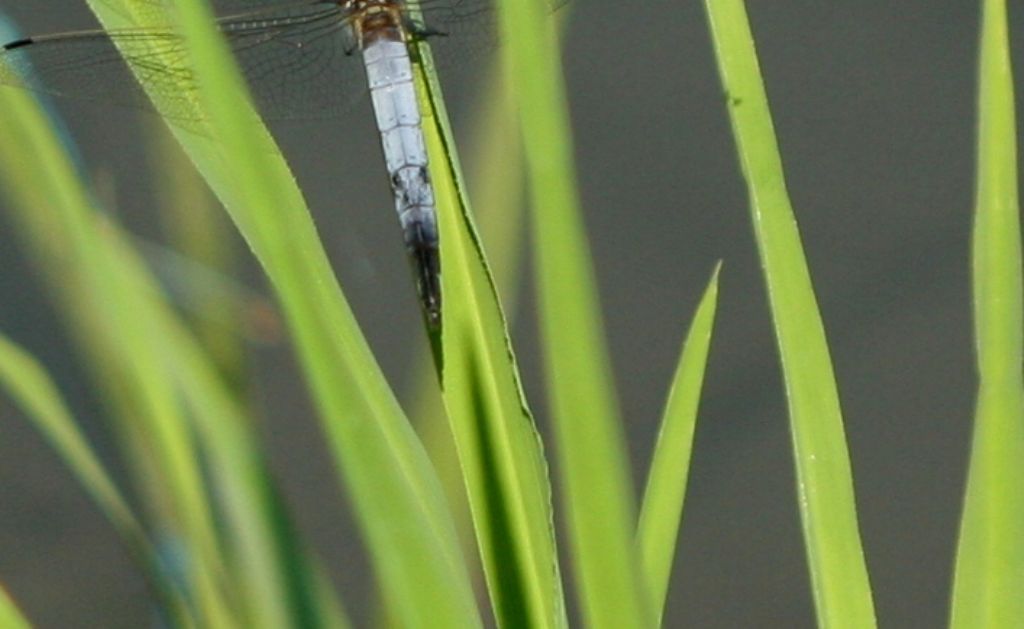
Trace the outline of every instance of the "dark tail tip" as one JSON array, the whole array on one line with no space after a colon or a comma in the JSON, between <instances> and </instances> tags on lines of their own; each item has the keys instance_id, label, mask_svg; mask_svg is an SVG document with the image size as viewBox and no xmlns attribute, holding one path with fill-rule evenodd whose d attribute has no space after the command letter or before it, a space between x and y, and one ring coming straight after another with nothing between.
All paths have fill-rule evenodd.
<instances>
[{"instance_id":1,"label":"dark tail tip","mask_svg":"<svg viewBox=\"0 0 1024 629\"><path fill-rule=\"evenodd\" d=\"M424 313L429 325L433 329L439 329L441 322L441 308L442 304L439 251L436 242L432 243L424 239L417 238L408 243L409 254L413 264L416 277L417 288Z\"/></svg>"}]
</instances>

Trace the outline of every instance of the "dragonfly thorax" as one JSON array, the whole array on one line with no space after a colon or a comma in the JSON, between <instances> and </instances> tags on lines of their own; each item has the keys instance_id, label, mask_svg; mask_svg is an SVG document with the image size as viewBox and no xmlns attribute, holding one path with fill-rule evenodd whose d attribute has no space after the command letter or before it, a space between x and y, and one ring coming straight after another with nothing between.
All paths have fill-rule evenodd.
<instances>
[{"instance_id":1,"label":"dragonfly thorax","mask_svg":"<svg viewBox=\"0 0 1024 629\"><path fill-rule=\"evenodd\" d=\"M382 39L393 41L405 41L408 35L403 14L403 4L392 0L347 0L341 3L347 14L352 30L361 49L374 41Z\"/></svg>"}]
</instances>

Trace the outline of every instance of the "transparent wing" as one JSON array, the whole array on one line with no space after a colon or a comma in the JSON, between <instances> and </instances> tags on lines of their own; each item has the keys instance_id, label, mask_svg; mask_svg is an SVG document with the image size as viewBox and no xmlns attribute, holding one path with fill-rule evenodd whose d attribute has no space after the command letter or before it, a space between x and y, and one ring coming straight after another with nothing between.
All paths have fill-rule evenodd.
<instances>
[{"instance_id":1,"label":"transparent wing","mask_svg":"<svg viewBox=\"0 0 1024 629\"><path fill-rule=\"evenodd\" d=\"M220 0L213 5L224 15L217 23L231 47L263 116L269 119L315 118L336 116L366 91L364 72L350 26L348 10L337 1L309 0ZM196 120L196 82L182 38L170 28L80 31L29 38L8 44L0 52L0 82L60 95L153 110L155 105L161 115L178 120ZM407 0L408 17L429 39L442 72L464 64L494 47L496 27L493 0ZM134 11L159 10L163 0L132 0ZM566 0L550 0L556 8Z\"/></svg>"},{"instance_id":2,"label":"transparent wing","mask_svg":"<svg viewBox=\"0 0 1024 629\"><path fill-rule=\"evenodd\" d=\"M168 27L109 31L83 31L29 38L8 44L0 55L0 82L68 97L92 100L154 110L171 119L195 120L196 79L182 38ZM304 1L241 12L218 19L218 23L250 84L257 104L266 116L274 118L298 117L305 111L329 112L365 90L358 55L350 55L353 45L345 14L336 2ZM143 4L149 0L134 0Z\"/></svg>"},{"instance_id":3,"label":"transparent wing","mask_svg":"<svg viewBox=\"0 0 1024 629\"><path fill-rule=\"evenodd\" d=\"M452 71L471 63L479 62L481 56L494 51L499 41L496 0L406 0L405 4L409 6L411 15L422 14L422 21L428 32L438 32L439 36L429 38L429 44L443 78L447 71ZM552 14L565 6L570 0L544 0Z\"/></svg>"}]
</instances>

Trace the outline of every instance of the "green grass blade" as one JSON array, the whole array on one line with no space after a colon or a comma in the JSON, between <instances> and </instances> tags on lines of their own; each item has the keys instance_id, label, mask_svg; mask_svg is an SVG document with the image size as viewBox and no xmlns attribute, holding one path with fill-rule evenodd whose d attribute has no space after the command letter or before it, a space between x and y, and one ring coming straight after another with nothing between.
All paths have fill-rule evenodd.
<instances>
[{"instance_id":1,"label":"green grass blade","mask_svg":"<svg viewBox=\"0 0 1024 629\"><path fill-rule=\"evenodd\" d=\"M223 41L217 35L207 6L197 2L178 2L180 21L203 92L197 105L203 119L210 122L202 135L176 125L171 129L223 203L267 273L276 292L330 440L330 446L354 502L356 514L389 605L406 626L477 626L480 621L443 496L427 457L390 391L340 291L301 195L279 151L243 96L244 88ZM123 22L124 16L142 18L131 3L122 3L119 12L110 11L106 3L93 2L92 7L109 27Z\"/></svg>"},{"instance_id":2,"label":"green grass blade","mask_svg":"<svg viewBox=\"0 0 1024 629\"><path fill-rule=\"evenodd\" d=\"M0 626L9 629L31 629L31 625L27 620L4 588L0 585Z\"/></svg>"},{"instance_id":3,"label":"green grass blade","mask_svg":"<svg viewBox=\"0 0 1024 629\"><path fill-rule=\"evenodd\" d=\"M117 283L105 250L96 243L91 203L75 169L39 104L27 93L5 87L0 94L0 150L0 177L15 202L21 222L50 228L41 236L64 245L53 253L61 259L70 277L62 279L65 285L74 287L77 296L71 300L89 310L94 331L103 337L103 347L108 353L105 362L114 366L135 409L136 437L144 440L167 501L170 520L165 523L170 533L182 535L191 555L189 569L192 591L210 625L221 626L227 614L227 587L222 580L224 564L192 439L173 393L162 374L159 357L148 351L148 340L132 319L126 296ZM25 218L32 213L46 214L46 218Z\"/></svg>"},{"instance_id":4,"label":"green grass blade","mask_svg":"<svg viewBox=\"0 0 1024 629\"><path fill-rule=\"evenodd\" d=\"M42 366L30 355L4 336L0 334L0 384L21 407L26 416L47 439L116 530L131 554L139 564L167 608L181 624L188 624L188 614L183 600L173 584L160 569L153 546L138 519L78 428L55 386ZM3 621L0 626L8 627Z\"/></svg>"},{"instance_id":5,"label":"green grass blade","mask_svg":"<svg viewBox=\"0 0 1024 629\"><path fill-rule=\"evenodd\" d=\"M424 126L438 208L442 248L442 277L445 300L442 335L443 367L441 375L444 400L457 447L488 585L499 626L562 627L567 625L554 537L550 483L539 437L524 398L504 318L465 195L457 157L439 84L433 72L429 49L422 47L420 84L428 94L423 100L434 115L426 117Z\"/></svg>"},{"instance_id":6,"label":"green grass blade","mask_svg":"<svg viewBox=\"0 0 1024 629\"><path fill-rule=\"evenodd\" d=\"M784 173L743 0L705 0L707 11L742 168L750 193L752 218L771 304L773 320L785 379L797 473L801 517L819 625L827 627L875 627L872 597L857 522L853 483L837 390L823 326L784 179Z\"/></svg>"},{"instance_id":7,"label":"green grass blade","mask_svg":"<svg viewBox=\"0 0 1024 629\"><path fill-rule=\"evenodd\" d=\"M481 94L473 121L467 168L467 186L475 202L474 217L479 229L481 241L487 244L487 261L503 310L513 319L518 295L525 228L524 217L521 142L509 91L496 59ZM483 570L478 556L471 512L455 443L439 391L435 364L429 352L425 351L416 359L410 398L410 413L441 480L453 512L464 552L470 562L469 568L474 581L483 579Z\"/></svg>"},{"instance_id":8,"label":"green grass blade","mask_svg":"<svg viewBox=\"0 0 1024 629\"><path fill-rule=\"evenodd\" d=\"M487 262L504 311L512 318L518 298L519 278L523 240L522 157L518 130L513 123L515 116L506 83L500 73L500 68L492 68L491 79L483 90L477 118L470 136L475 139L469 151L467 179L472 198L477 200L474 216L480 232L481 241L487 243ZM417 428L446 488L450 501L460 501L466 505L457 508L465 514L470 528L468 505L465 501L465 490L447 417L440 403L435 365L429 354L425 353L417 361L410 398L411 415L417 419Z\"/></svg>"},{"instance_id":9,"label":"green grass blade","mask_svg":"<svg viewBox=\"0 0 1024 629\"><path fill-rule=\"evenodd\" d=\"M163 478L167 481L175 511L180 517L183 537L188 558L190 578L194 580L196 594L206 622L216 627L230 627L240 604L237 584L230 576L224 547L218 534L210 489L205 480L198 444L172 382L166 376L165 357L153 340L156 331L145 317L138 316L139 293L129 282L120 263L104 241L99 220L82 226L80 237L85 243L85 254L95 265L96 282L101 278L105 285L104 295L111 332L121 345L121 357L133 388L141 398L155 434L154 444L159 447Z\"/></svg>"},{"instance_id":10,"label":"green grass blade","mask_svg":"<svg viewBox=\"0 0 1024 629\"><path fill-rule=\"evenodd\" d=\"M1006 3L1000 0L984 0L980 62L977 184L973 249L974 310L979 386L972 449L956 564L951 623L954 629L1015 626L1024 618L1024 492L1020 487L1024 472L1024 385L1021 374L1022 350L1022 262L1019 211L1015 108Z\"/></svg>"},{"instance_id":11,"label":"green grass blade","mask_svg":"<svg viewBox=\"0 0 1024 629\"><path fill-rule=\"evenodd\" d=\"M717 306L719 266L714 273L695 314L685 341L664 413L648 476L638 525L637 542L649 594L658 618L662 616L670 579L682 514L698 407Z\"/></svg>"},{"instance_id":12,"label":"green grass blade","mask_svg":"<svg viewBox=\"0 0 1024 629\"><path fill-rule=\"evenodd\" d=\"M499 3L504 50L520 113L530 190L546 369L567 499L571 541L584 617L589 625L599 627L643 627L652 623L635 553L635 506L628 471L627 457L602 328L599 306L579 209L566 102L553 23L547 17L547 2L506 0Z\"/></svg>"},{"instance_id":13,"label":"green grass blade","mask_svg":"<svg viewBox=\"0 0 1024 629\"><path fill-rule=\"evenodd\" d=\"M103 512L133 549L148 550L149 542L137 518L77 427L49 376L36 360L4 336L0 334L0 383L17 402L25 414L53 446Z\"/></svg>"},{"instance_id":14,"label":"green grass blade","mask_svg":"<svg viewBox=\"0 0 1024 629\"><path fill-rule=\"evenodd\" d=\"M507 317L514 319L521 275L524 238L526 232L522 145L509 85L497 61L487 74L493 78L484 90L486 95L480 109L481 113L471 135L474 141L470 148L471 162L467 163L467 187L474 202L473 206L482 242L486 243L487 254L486 261L503 309Z\"/></svg>"},{"instance_id":15,"label":"green grass blade","mask_svg":"<svg viewBox=\"0 0 1024 629\"><path fill-rule=\"evenodd\" d=\"M112 227L103 223L97 236L95 219L65 155L27 94L14 92L9 92L7 115L0 124L11 123L22 136L10 135L9 152L0 150L4 178L23 211L16 215L37 252L58 295L66 297L63 311L72 319L94 319L86 322L78 337L105 338L93 359L106 365L142 364L118 358L122 351L138 356L140 347L182 337L170 333L168 324L158 325L145 307L151 297L156 301L157 291L153 285L140 287L139 275L144 275L140 261L121 254L112 263L107 253L127 249L123 243L105 241L99 247L96 240L113 235ZM249 532L281 523L282 517L256 501L230 500L241 493L236 487L248 471L254 495L267 491L267 484L252 461L241 460L252 451L250 436L229 429L243 423L224 413L210 419L204 424L223 437L218 441L199 431L211 456L214 469L232 468L237 482L223 482L218 495L229 502L229 523L239 523L230 538L237 547L255 536ZM258 609L249 616L263 621L263 626L287 627L274 609L289 600L277 590L255 586L292 573L265 560L266 553L276 553L274 544L260 543L241 548L234 554L245 559L245 566L232 577L232 586L247 587ZM135 396L138 388L131 384L140 370L157 375L151 379L171 384L171 357L181 353L185 347L173 344L155 353L161 358L142 369L120 369L112 378L127 383ZM141 431L128 441L144 452L159 450L159 444L150 443L153 431ZM212 574L209 562L197 560L195 544L186 544L187 563ZM137 423L150 406L147 402L129 405L138 412L126 412L130 422ZM126 330L141 328L151 332L144 343L132 342ZM157 517L153 528L175 531L175 517ZM164 495L171 484L158 466L154 483ZM154 574L159 572L151 553L137 553ZM118 326L117 319L126 308L131 311L132 326ZM86 270L103 269L103 273L85 273L85 281L67 280ZM188 416L201 418L215 407L211 404ZM190 370L201 379L204 372L194 367ZM31 159L26 159L26 146L32 146ZM190 464L199 466L198 458L192 454ZM181 414L175 421L185 428ZM74 252L77 258L68 259L68 252ZM193 390L184 386L186 397ZM264 514L253 510L263 506ZM102 281L87 281L102 276ZM49 262L59 262L51 269Z\"/></svg>"},{"instance_id":16,"label":"green grass blade","mask_svg":"<svg viewBox=\"0 0 1024 629\"><path fill-rule=\"evenodd\" d=\"M195 338L163 300L156 297L138 308L150 318L172 376L176 379L216 479L229 535L234 578L245 585L248 627L347 627L351 624L322 574L316 570L284 504L242 403L245 377L244 346L238 323L250 305L228 277L234 266L236 252L230 247L232 226L181 148L163 124L154 124L150 136L152 171L160 174L157 181L161 221L179 255L162 254L157 261L172 286L172 292L192 315ZM156 294L159 289L119 232L110 231L111 246L117 248L124 267L141 294Z\"/></svg>"},{"instance_id":17,"label":"green grass blade","mask_svg":"<svg viewBox=\"0 0 1024 629\"><path fill-rule=\"evenodd\" d=\"M147 129L147 147L150 157L150 172L157 173L154 183L160 222L170 247L194 264L189 269L199 269L205 274L183 272L169 273L175 298L182 303L210 356L231 385L242 388L246 381L244 334L247 326L239 326L239 320L245 320L249 305L238 290L224 290L224 285L234 270L241 253L234 245L233 227L198 173L162 121L155 118Z\"/></svg>"},{"instance_id":18,"label":"green grass blade","mask_svg":"<svg viewBox=\"0 0 1024 629\"><path fill-rule=\"evenodd\" d=\"M117 267L136 296L134 314L149 327L153 341L166 366L167 377L177 385L195 427L197 439L207 456L223 507L231 548L233 578L246 594L246 626L267 628L349 626L343 615L329 625L321 612L336 606L334 602L319 598L327 592L317 592L317 576L278 495L265 458L242 408L212 360L158 292L158 287L119 231L111 228L104 231L107 248L118 261Z\"/></svg>"}]
</instances>

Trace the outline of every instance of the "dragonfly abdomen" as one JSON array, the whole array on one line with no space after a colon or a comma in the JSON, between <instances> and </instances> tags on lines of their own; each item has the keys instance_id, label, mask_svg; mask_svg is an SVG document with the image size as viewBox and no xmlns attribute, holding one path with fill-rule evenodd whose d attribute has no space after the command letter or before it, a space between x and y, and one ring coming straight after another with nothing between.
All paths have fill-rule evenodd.
<instances>
[{"instance_id":1,"label":"dragonfly abdomen","mask_svg":"<svg viewBox=\"0 0 1024 629\"><path fill-rule=\"evenodd\" d=\"M428 319L435 327L440 321L441 293L435 202L427 168L428 164L421 119L412 73L412 63L405 43L384 37L376 37L369 40L362 52L391 186L408 253L415 267L418 292Z\"/></svg>"}]
</instances>

